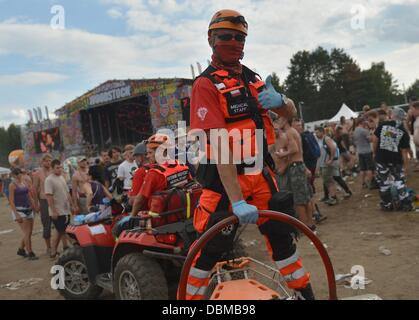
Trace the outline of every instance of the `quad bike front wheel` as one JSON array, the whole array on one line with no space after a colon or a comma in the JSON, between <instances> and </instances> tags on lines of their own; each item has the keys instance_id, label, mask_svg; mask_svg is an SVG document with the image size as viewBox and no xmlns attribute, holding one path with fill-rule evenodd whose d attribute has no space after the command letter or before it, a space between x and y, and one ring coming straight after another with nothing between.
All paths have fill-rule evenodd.
<instances>
[{"instance_id":1,"label":"quad bike front wheel","mask_svg":"<svg viewBox=\"0 0 419 320\"><path fill-rule=\"evenodd\" d=\"M81 248L77 246L65 250L56 263L64 268L64 273L65 289L59 290L61 295L66 299L73 300L91 300L99 297L103 290L101 287L92 284L89 280L87 268L82 252Z\"/></svg>"},{"instance_id":2,"label":"quad bike front wheel","mask_svg":"<svg viewBox=\"0 0 419 320\"><path fill-rule=\"evenodd\" d=\"M133 253L125 256L119 260L116 266L114 274L114 285L115 295L118 300L168 300L168 285L163 271L158 262L140 253Z\"/></svg>"}]
</instances>

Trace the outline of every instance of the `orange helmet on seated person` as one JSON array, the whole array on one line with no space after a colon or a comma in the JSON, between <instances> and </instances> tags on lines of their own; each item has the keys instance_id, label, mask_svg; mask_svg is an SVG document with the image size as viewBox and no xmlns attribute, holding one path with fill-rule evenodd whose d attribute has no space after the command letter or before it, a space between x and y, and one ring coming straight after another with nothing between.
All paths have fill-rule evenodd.
<instances>
[{"instance_id":1,"label":"orange helmet on seated person","mask_svg":"<svg viewBox=\"0 0 419 320\"><path fill-rule=\"evenodd\" d=\"M168 135L164 134L157 133L149 138L146 143L147 148L153 149L157 149L160 146L164 144L169 144L170 147L170 140Z\"/></svg>"}]
</instances>

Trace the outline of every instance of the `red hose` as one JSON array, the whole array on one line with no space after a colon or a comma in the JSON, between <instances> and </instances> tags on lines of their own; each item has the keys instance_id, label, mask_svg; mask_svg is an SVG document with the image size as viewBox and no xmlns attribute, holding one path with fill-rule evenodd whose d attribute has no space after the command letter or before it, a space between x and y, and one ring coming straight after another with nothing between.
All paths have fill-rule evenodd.
<instances>
[{"instance_id":1,"label":"red hose","mask_svg":"<svg viewBox=\"0 0 419 320\"><path fill-rule=\"evenodd\" d=\"M298 220L288 215L273 211L259 211L260 218L266 218L286 223L293 226L306 235L313 243L320 255L325 267L328 282L329 300L337 300L336 283L334 270L329 256L321 241L319 239L307 226ZM183 266L178 289L178 300L186 300L186 289L188 276L194 260L198 253L202 250L204 246L226 227L229 225L238 223L238 218L233 215L220 222L212 227L201 236L190 249L190 250Z\"/></svg>"}]
</instances>

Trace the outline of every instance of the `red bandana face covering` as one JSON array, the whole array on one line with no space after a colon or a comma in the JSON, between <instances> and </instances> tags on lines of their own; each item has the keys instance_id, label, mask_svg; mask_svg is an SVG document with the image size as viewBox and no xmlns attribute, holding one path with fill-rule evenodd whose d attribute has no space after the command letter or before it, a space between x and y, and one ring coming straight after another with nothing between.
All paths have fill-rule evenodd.
<instances>
[{"instance_id":1,"label":"red bandana face covering","mask_svg":"<svg viewBox=\"0 0 419 320\"><path fill-rule=\"evenodd\" d=\"M240 61L243 57L244 53L243 51L244 47L244 43L239 42L235 41L226 41L221 44L220 43L215 46L213 50L212 60L212 64L215 68L224 70L228 71L231 75L240 75L242 72L242 66Z\"/></svg>"}]
</instances>

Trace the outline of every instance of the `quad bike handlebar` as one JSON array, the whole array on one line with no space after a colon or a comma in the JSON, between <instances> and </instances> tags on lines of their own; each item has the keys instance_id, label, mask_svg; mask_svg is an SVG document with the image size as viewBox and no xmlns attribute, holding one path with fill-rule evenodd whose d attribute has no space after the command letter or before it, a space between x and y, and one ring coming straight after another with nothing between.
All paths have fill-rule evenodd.
<instances>
[{"instance_id":1,"label":"quad bike handlebar","mask_svg":"<svg viewBox=\"0 0 419 320\"><path fill-rule=\"evenodd\" d=\"M326 271L328 284L329 300L337 300L337 296L335 276L334 269L327 251L318 237L304 224L298 220L290 216L283 213L265 210L263 211L259 211L259 217L282 222L293 226L307 236L312 242L320 255ZM186 295L187 279L194 260L198 253L202 250L204 246L226 227L232 224L236 224L239 222L236 216L232 215L232 216L216 224L202 235L191 248L183 266L179 283L178 292L178 300L186 300Z\"/></svg>"}]
</instances>

